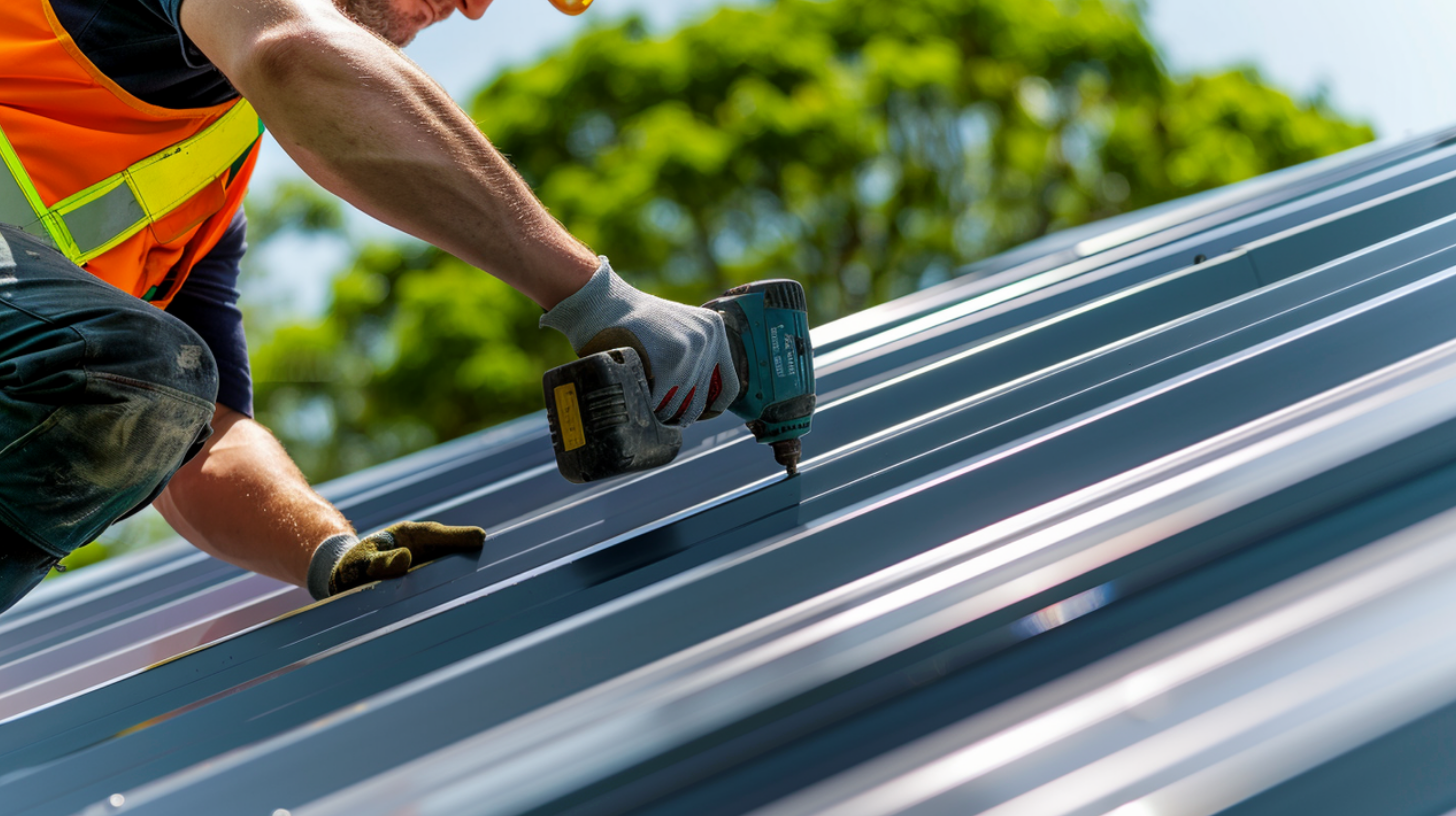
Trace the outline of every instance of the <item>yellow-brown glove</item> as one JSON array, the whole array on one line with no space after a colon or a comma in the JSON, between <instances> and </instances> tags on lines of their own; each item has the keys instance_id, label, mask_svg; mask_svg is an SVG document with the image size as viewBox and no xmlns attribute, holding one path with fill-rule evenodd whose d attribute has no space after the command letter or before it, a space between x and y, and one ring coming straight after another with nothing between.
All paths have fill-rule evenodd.
<instances>
[{"instance_id":1,"label":"yellow-brown glove","mask_svg":"<svg viewBox=\"0 0 1456 816\"><path fill-rule=\"evenodd\" d=\"M433 522L406 521L394 524L361 540L349 533L330 537L317 548L311 560L307 578L308 589L315 599L322 599L370 582L403 575L415 564L421 564L451 554L479 551L483 546L487 534L482 528L449 526Z\"/></svg>"}]
</instances>

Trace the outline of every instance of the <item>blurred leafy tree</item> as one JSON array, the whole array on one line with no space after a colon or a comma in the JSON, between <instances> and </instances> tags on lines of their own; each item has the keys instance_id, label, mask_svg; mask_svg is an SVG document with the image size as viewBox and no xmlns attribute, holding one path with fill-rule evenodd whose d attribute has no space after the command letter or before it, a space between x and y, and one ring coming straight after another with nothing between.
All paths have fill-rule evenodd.
<instances>
[{"instance_id":1,"label":"blurred leafy tree","mask_svg":"<svg viewBox=\"0 0 1456 816\"><path fill-rule=\"evenodd\" d=\"M764 277L794 277L809 287L813 319L819 323L945 279L964 264L1060 228L1212 188L1342 150L1373 138L1370 128L1342 120L1319 99L1299 101L1267 86L1253 69L1179 80L1168 75L1147 37L1137 3L1120 0L781 0L758 8L726 10L667 37L650 37L640 19L594 30L534 66L505 73L477 94L471 112L559 219L637 285L674 299L699 303L733 284ZM540 408L540 372L572 356L563 339L535 327L540 310L523 297L435 249L411 244L367 247L334 285L331 312L316 324L283 326L254 352L260 417L277 431L312 478L330 477ZM265 231L328 228L330 218L313 193L299 187L259 206Z\"/></svg>"},{"instance_id":2,"label":"blurred leafy tree","mask_svg":"<svg viewBox=\"0 0 1456 816\"><path fill-rule=\"evenodd\" d=\"M254 196L247 200L248 234L250 241L261 243L268 241L281 233L294 232L306 234L339 233L345 229L345 219L339 202L316 184L302 179L289 179L279 183L263 201Z\"/></svg>"},{"instance_id":3,"label":"blurred leafy tree","mask_svg":"<svg viewBox=\"0 0 1456 816\"><path fill-rule=\"evenodd\" d=\"M543 370L572 358L570 346L558 334L537 329L541 309L506 285L431 247L374 245L362 250L349 270L334 282L330 313L321 321L283 326L257 347L252 358L260 419L276 432L310 478L321 479L349 472L541 408L540 379Z\"/></svg>"}]
</instances>

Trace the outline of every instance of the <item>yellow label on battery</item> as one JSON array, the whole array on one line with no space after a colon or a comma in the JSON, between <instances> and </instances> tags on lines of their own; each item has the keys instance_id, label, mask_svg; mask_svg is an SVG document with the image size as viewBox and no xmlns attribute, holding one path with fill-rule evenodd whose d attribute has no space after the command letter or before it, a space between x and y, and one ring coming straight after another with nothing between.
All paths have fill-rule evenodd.
<instances>
[{"instance_id":1,"label":"yellow label on battery","mask_svg":"<svg viewBox=\"0 0 1456 816\"><path fill-rule=\"evenodd\" d=\"M555 387L554 392L557 417L563 446L566 451L572 451L585 446L586 440L574 384L569 383Z\"/></svg>"}]
</instances>

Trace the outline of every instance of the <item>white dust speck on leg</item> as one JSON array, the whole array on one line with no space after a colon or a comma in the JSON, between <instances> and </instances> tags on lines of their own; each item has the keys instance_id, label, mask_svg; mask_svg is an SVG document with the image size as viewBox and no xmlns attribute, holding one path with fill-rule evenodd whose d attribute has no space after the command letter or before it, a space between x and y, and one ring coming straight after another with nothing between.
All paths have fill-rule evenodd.
<instances>
[{"instance_id":1,"label":"white dust speck on leg","mask_svg":"<svg viewBox=\"0 0 1456 816\"><path fill-rule=\"evenodd\" d=\"M179 370L184 371L192 371L197 369L200 365L202 361L202 347L197 345L182 345L179 350L176 361Z\"/></svg>"}]
</instances>

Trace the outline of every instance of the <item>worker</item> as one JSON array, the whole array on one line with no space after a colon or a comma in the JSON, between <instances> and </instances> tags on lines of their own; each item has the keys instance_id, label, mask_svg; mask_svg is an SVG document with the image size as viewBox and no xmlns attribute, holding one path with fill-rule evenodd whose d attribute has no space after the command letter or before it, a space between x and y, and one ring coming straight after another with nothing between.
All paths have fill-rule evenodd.
<instances>
[{"instance_id":1,"label":"worker","mask_svg":"<svg viewBox=\"0 0 1456 816\"><path fill-rule=\"evenodd\" d=\"M347 519L311 487L270 432L253 419L251 384L236 287L246 228L241 202L265 129L311 178L365 212L459 257L528 296L545 310L541 324L564 333L577 351L633 344L647 361L658 417L684 425L733 401L737 388L722 322L717 313L652 297L633 288L553 218L462 109L399 50L423 28L458 12L475 21L492 0L5 0L0 10L0 446L0 611L8 608L76 548L93 540L113 522L152 504L194 546L241 567L305 587L321 599L447 554L480 550L486 533L478 528L405 521L360 539ZM550 0L565 12L580 13L591 0ZM442 375L458 361L440 359Z\"/></svg>"}]
</instances>

